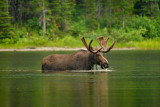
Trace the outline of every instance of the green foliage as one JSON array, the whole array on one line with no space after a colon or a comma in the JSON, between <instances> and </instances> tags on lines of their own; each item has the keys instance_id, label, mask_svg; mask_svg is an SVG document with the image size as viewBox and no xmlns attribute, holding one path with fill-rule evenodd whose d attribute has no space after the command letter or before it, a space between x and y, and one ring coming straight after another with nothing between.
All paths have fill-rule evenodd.
<instances>
[{"instance_id":1,"label":"green foliage","mask_svg":"<svg viewBox=\"0 0 160 107\"><path fill-rule=\"evenodd\" d=\"M12 31L12 27L10 21L11 17L9 16L8 7L8 0L1 0L0 3L0 39L11 38Z\"/></svg>"},{"instance_id":2,"label":"green foliage","mask_svg":"<svg viewBox=\"0 0 160 107\"><path fill-rule=\"evenodd\" d=\"M26 28L24 27L20 28L18 28L15 30L16 34L15 39L26 37L28 36L28 33Z\"/></svg>"},{"instance_id":3,"label":"green foliage","mask_svg":"<svg viewBox=\"0 0 160 107\"><path fill-rule=\"evenodd\" d=\"M107 28L103 28L105 29L97 30L93 30L93 31L80 34L80 36L85 36L86 38L95 39L96 41L97 37L102 36L106 36L107 37L109 35L108 30Z\"/></svg>"},{"instance_id":4,"label":"green foliage","mask_svg":"<svg viewBox=\"0 0 160 107\"><path fill-rule=\"evenodd\" d=\"M43 46L48 43L48 38L47 38L40 36L33 36L29 38L23 37L25 38L19 38L16 43L16 45L24 47L25 46L31 47L32 46L36 47L39 46Z\"/></svg>"},{"instance_id":5,"label":"green foliage","mask_svg":"<svg viewBox=\"0 0 160 107\"><path fill-rule=\"evenodd\" d=\"M80 40L80 37L85 36L88 42L91 39L96 40L98 36L104 36L106 37L111 36L111 43L115 38L118 43L123 45L118 46L137 47L132 44L138 42L143 44L142 41L153 39L158 41L160 37L160 16L159 12L160 2L157 0L152 1L148 0L98 0L27 0L11 0L9 4L7 1L9 0L0 0L0 44L4 44L7 46L11 45L23 47L35 46L59 46L66 47L64 46L74 47L83 45ZM11 22L11 17L8 15L12 15L12 25ZM97 45L97 42L94 42L93 45ZM10 7L7 5L10 4Z\"/></svg>"},{"instance_id":6,"label":"green foliage","mask_svg":"<svg viewBox=\"0 0 160 107\"><path fill-rule=\"evenodd\" d=\"M126 27L131 28L137 29L138 30L142 28L146 29L147 30L144 34L143 32L143 37L150 38L158 38L156 37L160 38L160 29L159 31L160 25L160 21L159 21L160 19L155 19L146 17L138 16L133 17L135 16L130 17L127 21L126 19Z\"/></svg>"},{"instance_id":7,"label":"green foliage","mask_svg":"<svg viewBox=\"0 0 160 107\"><path fill-rule=\"evenodd\" d=\"M13 39L5 38L7 39L2 39L0 43L7 45L12 44L14 43L14 39Z\"/></svg>"},{"instance_id":8,"label":"green foliage","mask_svg":"<svg viewBox=\"0 0 160 107\"><path fill-rule=\"evenodd\" d=\"M53 23L55 26L56 27L57 27L64 32L68 30L69 29L69 25L72 17L73 11L74 13L74 9L75 3L73 1L63 0L53 0L55 1L51 1L49 4L50 10L52 14L52 17Z\"/></svg>"},{"instance_id":9,"label":"green foliage","mask_svg":"<svg viewBox=\"0 0 160 107\"><path fill-rule=\"evenodd\" d=\"M34 45L39 46L43 46L44 43L45 45L48 41L48 38L42 37L44 36L41 36L37 37L32 37L30 38Z\"/></svg>"},{"instance_id":10,"label":"green foliage","mask_svg":"<svg viewBox=\"0 0 160 107\"><path fill-rule=\"evenodd\" d=\"M83 44L82 43L78 37L77 39L71 36L68 35L64 37L65 38L60 39L57 41L56 42L55 46L60 47L79 47Z\"/></svg>"},{"instance_id":11,"label":"green foliage","mask_svg":"<svg viewBox=\"0 0 160 107\"><path fill-rule=\"evenodd\" d=\"M160 7L159 0L139 0L135 3L134 8L135 9L134 13L138 15L147 16L156 17L160 15L159 12L160 12L160 8L158 7Z\"/></svg>"},{"instance_id":12,"label":"green foliage","mask_svg":"<svg viewBox=\"0 0 160 107\"><path fill-rule=\"evenodd\" d=\"M85 20L81 19L77 22L72 22L69 30L73 36L80 36L78 35L84 33L88 31L88 28L85 22Z\"/></svg>"},{"instance_id":13,"label":"green foliage","mask_svg":"<svg viewBox=\"0 0 160 107\"><path fill-rule=\"evenodd\" d=\"M36 30L40 30L42 28L38 25L37 21L38 23L38 19L36 18L31 19L27 20L27 24L24 25L31 30L31 29L34 30L32 29Z\"/></svg>"},{"instance_id":14,"label":"green foliage","mask_svg":"<svg viewBox=\"0 0 160 107\"><path fill-rule=\"evenodd\" d=\"M118 43L119 42L123 42L136 41L142 41L143 39L142 35L146 32L146 31L147 30L142 28L138 30L134 29L130 29L126 30L122 29L112 29L111 33L112 37L116 39Z\"/></svg>"}]
</instances>

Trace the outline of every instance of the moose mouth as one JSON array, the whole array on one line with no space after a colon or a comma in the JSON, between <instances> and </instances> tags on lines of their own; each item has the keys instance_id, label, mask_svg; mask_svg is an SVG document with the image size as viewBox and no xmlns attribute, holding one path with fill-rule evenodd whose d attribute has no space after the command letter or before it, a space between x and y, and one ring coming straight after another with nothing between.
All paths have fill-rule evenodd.
<instances>
[{"instance_id":1,"label":"moose mouth","mask_svg":"<svg viewBox=\"0 0 160 107\"><path fill-rule=\"evenodd\" d=\"M101 67L103 69L105 69L109 67L109 64L105 63L106 64L102 64Z\"/></svg>"}]
</instances>

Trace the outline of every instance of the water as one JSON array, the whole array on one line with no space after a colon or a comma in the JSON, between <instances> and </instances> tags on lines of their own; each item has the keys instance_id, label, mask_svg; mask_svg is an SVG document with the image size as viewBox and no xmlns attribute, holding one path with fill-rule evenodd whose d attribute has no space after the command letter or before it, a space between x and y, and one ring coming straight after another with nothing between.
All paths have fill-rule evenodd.
<instances>
[{"instance_id":1,"label":"water","mask_svg":"<svg viewBox=\"0 0 160 107\"><path fill-rule=\"evenodd\" d=\"M112 51L106 56L110 64L110 68L105 72L84 72L86 73L78 72L67 72L45 73L41 73L41 62L43 57L53 53L60 53L58 54L67 53L74 53L70 51L68 52L0 52L0 107L141 107L158 107L160 104L160 51Z\"/></svg>"}]
</instances>

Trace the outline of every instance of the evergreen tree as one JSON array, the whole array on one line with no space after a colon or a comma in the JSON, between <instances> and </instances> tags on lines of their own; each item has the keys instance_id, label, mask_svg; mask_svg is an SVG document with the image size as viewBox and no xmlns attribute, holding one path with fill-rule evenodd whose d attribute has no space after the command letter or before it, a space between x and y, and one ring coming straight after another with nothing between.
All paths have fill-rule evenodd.
<instances>
[{"instance_id":1,"label":"evergreen tree","mask_svg":"<svg viewBox=\"0 0 160 107\"><path fill-rule=\"evenodd\" d=\"M12 27L11 25L11 21L10 23L11 17L9 16L8 5L8 0L1 0L0 3L0 39L8 38L12 37L11 36L10 32Z\"/></svg>"},{"instance_id":2,"label":"evergreen tree","mask_svg":"<svg viewBox=\"0 0 160 107\"><path fill-rule=\"evenodd\" d=\"M52 15L52 19L55 26L59 26L57 27L64 32L68 30L69 24L71 21L73 15L75 3L75 0L53 0L55 1L51 0L50 1L49 5Z\"/></svg>"},{"instance_id":3,"label":"evergreen tree","mask_svg":"<svg viewBox=\"0 0 160 107\"><path fill-rule=\"evenodd\" d=\"M37 16L39 20L38 21L39 25L41 26L42 25L43 36L44 34L45 36L47 29L47 23L49 22L50 18L50 16L49 18L50 14L48 6L48 1L46 0L33 0L32 2L35 7L34 9L35 11L34 10L35 14L37 14L36 18Z\"/></svg>"},{"instance_id":4,"label":"evergreen tree","mask_svg":"<svg viewBox=\"0 0 160 107\"><path fill-rule=\"evenodd\" d=\"M115 2L114 2L113 6L114 4L114 8L115 14L114 12L115 17L116 17L120 18L121 22L121 25L124 30L125 26L125 19L127 16L132 14L133 13L134 3L137 1L135 0L118 0Z\"/></svg>"},{"instance_id":5,"label":"evergreen tree","mask_svg":"<svg viewBox=\"0 0 160 107\"><path fill-rule=\"evenodd\" d=\"M83 0L84 11L85 21L86 19L86 24L92 29L96 29L98 27L98 23L97 18L98 20L99 15L98 15L100 11L98 9L96 14L96 10L96 0ZM101 5L97 6L97 9L99 6ZM99 5L100 3L97 2Z\"/></svg>"},{"instance_id":6,"label":"evergreen tree","mask_svg":"<svg viewBox=\"0 0 160 107\"><path fill-rule=\"evenodd\" d=\"M140 15L145 16L146 15L147 16L151 16L155 17L160 15L160 3L159 5L160 1L158 0L141 0L136 2L134 7L135 11L134 13Z\"/></svg>"}]
</instances>

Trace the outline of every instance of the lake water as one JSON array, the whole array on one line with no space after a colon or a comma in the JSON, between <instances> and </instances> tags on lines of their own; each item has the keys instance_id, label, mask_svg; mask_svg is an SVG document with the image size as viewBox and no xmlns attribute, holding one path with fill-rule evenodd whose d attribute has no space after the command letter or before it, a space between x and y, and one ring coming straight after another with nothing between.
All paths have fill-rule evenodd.
<instances>
[{"instance_id":1,"label":"lake water","mask_svg":"<svg viewBox=\"0 0 160 107\"><path fill-rule=\"evenodd\" d=\"M160 51L152 50L154 51L140 51L135 50L133 51L112 51L106 55L107 58L110 64L110 68L105 72L95 72L91 73L73 72L41 73L41 62L44 56L55 53L59 53L60 54L64 53L68 54L73 52L69 51L61 52L13 52L0 52L0 107L159 107L160 103Z\"/></svg>"}]
</instances>

